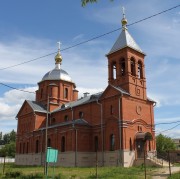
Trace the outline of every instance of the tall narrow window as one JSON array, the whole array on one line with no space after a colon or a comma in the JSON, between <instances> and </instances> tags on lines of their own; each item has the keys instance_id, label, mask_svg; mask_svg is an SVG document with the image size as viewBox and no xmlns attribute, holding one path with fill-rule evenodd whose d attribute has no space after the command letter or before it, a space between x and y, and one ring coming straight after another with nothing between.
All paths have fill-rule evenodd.
<instances>
[{"instance_id":1,"label":"tall narrow window","mask_svg":"<svg viewBox=\"0 0 180 179\"><path fill-rule=\"evenodd\" d=\"M95 152L98 151L98 136L95 136L94 139Z\"/></svg>"},{"instance_id":2,"label":"tall narrow window","mask_svg":"<svg viewBox=\"0 0 180 179\"><path fill-rule=\"evenodd\" d=\"M67 100L68 96L68 88L65 88L64 91L64 98L66 98Z\"/></svg>"},{"instance_id":3,"label":"tall narrow window","mask_svg":"<svg viewBox=\"0 0 180 179\"><path fill-rule=\"evenodd\" d=\"M41 96L41 100L43 97L43 89L41 89L41 95L40 93Z\"/></svg>"},{"instance_id":4,"label":"tall narrow window","mask_svg":"<svg viewBox=\"0 0 180 179\"><path fill-rule=\"evenodd\" d=\"M149 139L149 151L151 151L151 141Z\"/></svg>"},{"instance_id":5,"label":"tall narrow window","mask_svg":"<svg viewBox=\"0 0 180 179\"><path fill-rule=\"evenodd\" d=\"M130 151L134 150L133 149L131 137L129 143L130 147Z\"/></svg>"},{"instance_id":6,"label":"tall narrow window","mask_svg":"<svg viewBox=\"0 0 180 179\"><path fill-rule=\"evenodd\" d=\"M138 63L138 78L141 79L143 78L142 65L142 64L139 60Z\"/></svg>"},{"instance_id":7,"label":"tall narrow window","mask_svg":"<svg viewBox=\"0 0 180 179\"><path fill-rule=\"evenodd\" d=\"M122 59L121 62L121 75L124 76L125 74L125 59Z\"/></svg>"},{"instance_id":8,"label":"tall narrow window","mask_svg":"<svg viewBox=\"0 0 180 179\"><path fill-rule=\"evenodd\" d=\"M36 148L35 153L38 153L39 151L39 140L36 140Z\"/></svg>"},{"instance_id":9,"label":"tall narrow window","mask_svg":"<svg viewBox=\"0 0 180 179\"><path fill-rule=\"evenodd\" d=\"M65 115L64 118L65 121L68 121L68 115Z\"/></svg>"},{"instance_id":10,"label":"tall narrow window","mask_svg":"<svg viewBox=\"0 0 180 179\"><path fill-rule=\"evenodd\" d=\"M52 97L52 92L53 90L51 86L50 91L50 95L49 93L50 97Z\"/></svg>"},{"instance_id":11,"label":"tall narrow window","mask_svg":"<svg viewBox=\"0 0 180 179\"><path fill-rule=\"evenodd\" d=\"M25 152L25 143L23 143L23 155Z\"/></svg>"},{"instance_id":12,"label":"tall narrow window","mask_svg":"<svg viewBox=\"0 0 180 179\"><path fill-rule=\"evenodd\" d=\"M110 150L113 151L115 150L115 136L116 135L112 134L110 136Z\"/></svg>"},{"instance_id":13,"label":"tall narrow window","mask_svg":"<svg viewBox=\"0 0 180 179\"><path fill-rule=\"evenodd\" d=\"M48 140L47 146L50 147L51 147L51 139L49 137Z\"/></svg>"},{"instance_id":14,"label":"tall narrow window","mask_svg":"<svg viewBox=\"0 0 180 179\"><path fill-rule=\"evenodd\" d=\"M80 111L79 114L79 118L82 119L84 115L82 111Z\"/></svg>"},{"instance_id":15,"label":"tall narrow window","mask_svg":"<svg viewBox=\"0 0 180 179\"><path fill-rule=\"evenodd\" d=\"M110 113L112 116L113 112L113 106L111 104L110 109Z\"/></svg>"},{"instance_id":16,"label":"tall narrow window","mask_svg":"<svg viewBox=\"0 0 180 179\"><path fill-rule=\"evenodd\" d=\"M27 142L26 151L27 154L29 151L28 152L29 148L29 142Z\"/></svg>"},{"instance_id":17,"label":"tall narrow window","mask_svg":"<svg viewBox=\"0 0 180 179\"><path fill-rule=\"evenodd\" d=\"M116 63L114 62L112 66L113 70L113 79L116 79L116 75L117 71L116 67Z\"/></svg>"},{"instance_id":18,"label":"tall narrow window","mask_svg":"<svg viewBox=\"0 0 180 179\"><path fill-rule=\"evenodd\" d=\"M131 75L134 76L135 76L135 61L132 57L131 59Z\"/></svg>"},{"instance_id":19,"label":"tall narrow window","mask_svg":"<svg viewBox=\"0 0 180 179\"><path fill-rule=\"evenodd\" d=\"M61 152L65 152L65 138L64 135L61 139Z\"/></svg>"},{"instance_id":20,"label":"tall narrow window","mask_svg":"<svg viewBox=\"0 0 180 179\"><path fill-rule=\"evenodd\" d=\"M22 152L22 147L20 142L19 151L20 155Z\"/></svg>"}]
</instances>

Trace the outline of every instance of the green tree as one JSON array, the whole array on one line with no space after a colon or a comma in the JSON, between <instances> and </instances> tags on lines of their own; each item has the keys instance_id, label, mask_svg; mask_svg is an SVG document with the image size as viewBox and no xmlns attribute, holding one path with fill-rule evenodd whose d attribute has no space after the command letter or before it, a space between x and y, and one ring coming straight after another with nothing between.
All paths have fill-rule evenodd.
<instances>
[{"instance_id":1,"label":"green tree","mask_svg":"<svg viewBox=\"0 0 180 179\"><path fill-rule=\"evenodd\" d=\"M3 135L3 138L4 144L9 144L11 142L15 142L16 138L16 133L13 129L10 133L7 133Z\"/></svg>"},{"instance_id":2,"label":"green tree","mask_svg":"<svg viewBox=\"0 0 180 179\"><path fill-rule=\"evenodd\" d=\"M11 143L10 142L10 134L8 133L3 135L3 140L5 144Z\"/></svg>"},{"instance_id":3,"label":"green tree","mask_svg":"<svg viewBox=\"0 0 180 179\"><path fill-rule=\"evenodd\" d=\"M15 149L16 147L15 142L10 142L10 143L5 145L5 146L0 149L0 157L6 157L7 156L11 157L15 157Z\"/></svg>"},{"instance_id":4,"label":"green tree","mask_svg":"<svg viewBox=\"0 0 180 179\"><path fill-rule=\"evenodd\" d=\"M16 133L13 129L9 134L10 136L10 140L11 142L15 142L16 140Z\"/></svg>"},{"instance_id":5,"label":"green tree","mask_svg":"<svg viewBox=\"0 0 180 179\"><path fill-rule=\"evenodd\" d=\"M97 0L81 0L81 4L83 7L87 5L86 4L90 3L94 3L99 1ZM114 0L109 0L112 1Z\"/></svg>"},{"instance_id":6,"label":"green tree","mask_svg":"<svg viewBox=\"0 0 180 179\"><path fill-rule=\"evenodd\" d=\"M166 156L167 151L170 150L175 150L176 148L176 147L172 139L171 138L161 134L160 133L157 137L156 135L156 144L157 154L161 155Z\"/></svg>"}]
</instances>

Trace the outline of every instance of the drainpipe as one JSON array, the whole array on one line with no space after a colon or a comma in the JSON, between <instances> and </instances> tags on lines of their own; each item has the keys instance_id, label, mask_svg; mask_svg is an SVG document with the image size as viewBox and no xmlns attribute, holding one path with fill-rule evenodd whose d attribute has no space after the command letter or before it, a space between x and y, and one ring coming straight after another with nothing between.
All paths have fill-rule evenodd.
<instances>
[{"instance_id":1,"label":"drainpipe","mask_svg":"<svg viewBox=\"0 0 180 179\"><path fill-rule=\"evenodd\" d=\"M77 167L77 130L74 123L74 118L73 114L74 116L73 112L73 108L71 106L72 116L72 120L73 122L72 127L74 128L75 132L75 167Z\"/></svg>"},{"instance_id":2,"label":"drainpipe","mask_svg":"<svg viewBox=\"0 0 180 179\"><path fill-rule=\"evenodd\" d=\"M100 104L101 110L101 134L102 140L101 138L102 142L102 166L104 166L104 140L103 127L103 111L102 104L97 101L99 100L96 101L99 106Z\"/></svg>"},{"instance_id":3,"label":"drainpipe","mask_svg":"<svg viewBox=\"0 0 180 179\"><path fill-rule=\"evenodd\" d=\"M123 165L122 149L122 144L121 146L122 139L121 141L122 135L121 136L122 132L121 130L122 128L121 129L122 125L121 112L121 102L122 94L119 98L119 110L118 108L119 114L118 124L119 130L119 166L121 162L122 167Z\"/></svg>"}]
</instances>

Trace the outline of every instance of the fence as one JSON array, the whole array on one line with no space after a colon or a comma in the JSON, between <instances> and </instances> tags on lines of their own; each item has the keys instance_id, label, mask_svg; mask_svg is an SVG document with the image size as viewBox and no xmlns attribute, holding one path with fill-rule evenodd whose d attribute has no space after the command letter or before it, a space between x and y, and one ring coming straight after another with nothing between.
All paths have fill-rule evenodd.
<instances>
[{"instance_id":1,"label":"fence","mask_svg":"<svg viewBox=\"0 0 180 179\"><path fill-rule=\"evenodd\" d=\"M7 163L14 163L15 161L15 159L13 158L7 158L6 156L5 161ZM0 157L0 163L4 163L4 157Z\"/></svg>"}]
</instances>

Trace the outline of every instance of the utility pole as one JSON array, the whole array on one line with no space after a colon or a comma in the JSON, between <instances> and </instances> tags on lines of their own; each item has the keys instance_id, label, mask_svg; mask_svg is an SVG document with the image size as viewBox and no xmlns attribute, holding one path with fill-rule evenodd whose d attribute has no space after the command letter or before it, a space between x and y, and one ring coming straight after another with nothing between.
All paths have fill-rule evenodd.
<instances>
[{"instance_id":1,"label":"utility pole","mask_svg":"<svg viewBox=\"0 0 180 179\"><path fill-rule=\"evenodd\" d=\"M47 141L48 131L48 127L49 113L49 94L47 97L47 111L46 115L47 113L46 117L46 121L45 134L45 152L44 161L45 159L44 163L45 161L44 166L44 173L47 179L47 175L48 171L47 173L48 169L47 171L48 164L46 160L47 152Z\"/></svg>"}]
</instances>

